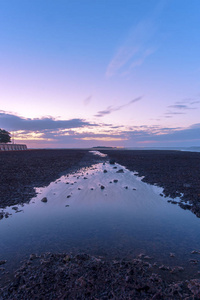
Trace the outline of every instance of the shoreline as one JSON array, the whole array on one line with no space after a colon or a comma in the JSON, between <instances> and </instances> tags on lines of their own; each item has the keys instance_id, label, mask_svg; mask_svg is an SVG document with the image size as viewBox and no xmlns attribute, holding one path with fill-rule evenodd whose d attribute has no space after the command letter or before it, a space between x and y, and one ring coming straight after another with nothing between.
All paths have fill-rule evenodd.
<instances>
[{"instance_id":1,"label":"shoreline","mask_svg":"<svg viewBox=\"0 0 200 300\"><path fill-rule=\"evenodd\" d=\"M150 184L159 186L163 188L164 196L174 199L175 200L170 203L179 205L182 209L186 209L191 211L200 219L200 152L189 152L170 150L119 150L115 151L111 150L103 150L100 152L107 154L109 158L124 166L131 171L137 172L140 177L144 176L143 181ZM181 202L176 201L176 197L180 197Z\"/></svg>"},{"instance_id":2,"label":"shoreline","mask_svg":"<svg viewBox=\"0 0 200 300\"><path fill-rule=\"evenodd\" d=\"M0 167L1 171L0 174L0 209L4 209L8 206L27 203L35 196L36 196L35 187L43 187L48 185L63 175L79 169L85 166L89 166L93 164L104 160L104 158L98 157L92 154L87 150L59 150L33 150L9 152L0 152Z\"/></svg>"}]
</instances>

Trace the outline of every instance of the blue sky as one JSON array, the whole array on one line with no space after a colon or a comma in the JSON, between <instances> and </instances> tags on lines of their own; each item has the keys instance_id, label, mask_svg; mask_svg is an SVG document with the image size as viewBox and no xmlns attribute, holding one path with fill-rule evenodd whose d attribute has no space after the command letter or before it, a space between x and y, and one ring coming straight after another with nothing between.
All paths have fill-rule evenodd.
<instances>
[{"instance_id":1,"label":"blue sky","mask_svg":"<svg viewBox=\"0 0 200 300\"><path fill-rule=\"evenodd\" d=\"M25 143L30 147L87 147L101 145L126 147L157 146L200 146L200 0L194 0L81 0L28 0L0 0L0 127L14 133L16 142Z\"/></svg>"}]
</instances>

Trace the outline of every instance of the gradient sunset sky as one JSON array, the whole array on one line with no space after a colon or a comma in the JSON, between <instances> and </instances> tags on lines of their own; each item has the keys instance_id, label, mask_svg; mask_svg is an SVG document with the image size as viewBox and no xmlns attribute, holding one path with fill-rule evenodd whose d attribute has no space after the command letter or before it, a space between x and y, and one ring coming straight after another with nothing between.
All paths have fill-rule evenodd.
<instances>
[{"instance_id":1,"label":"gradient sunset sky","mask_svg":"<svg viewBox=\"0 0 200 300\"><path fill-rule=\"evenodd\" d=\"M98 145L128 147L157 147L200 146L200 0L0 0L0 127L14 134L16 143L26 143L30 148L59 147L89 147Z\"/></svg>"}]
</instances>

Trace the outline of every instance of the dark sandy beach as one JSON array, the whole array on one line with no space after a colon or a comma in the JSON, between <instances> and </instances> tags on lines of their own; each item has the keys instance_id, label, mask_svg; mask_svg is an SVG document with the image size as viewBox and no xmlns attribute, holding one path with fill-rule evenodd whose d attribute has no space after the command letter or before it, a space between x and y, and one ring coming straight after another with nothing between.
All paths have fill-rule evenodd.
<instances>
[{"instance_id":1,"label":"dark sandy beach","mask_svg":"<svg viewBox=\"0 0 200 300\"><path fill-rule=\"evenodd\" d=\"M200 279L180 280L182 268L178 266L174 268L159 265L148 257L142 254L134 259L107 260L103 257L96 257L85 254L57 253L46 253L38 256L30 253L30 258L21 264L21 268L16 271L14 280L5 286L0 288L0 299L189 299L200 299ZM164 187L164 194L173 197L179 196L184 193L183 200L188 200L192 206L188 207L183 203L182 208L192 210L198 217L200 212L200 153L196 153L173 151L139 151L107 150L101 151L108 154L108 158L101 158L90 153L86 150L32 150L24 152L0 152L1 179L0 194L0 208L27 202L35 195L33 187L45 186L58 178L63 174L67 174L80 168L101 161L111 159L133 171L137 171L140 176L145 176L144 181ZM0 276L4 276L4 260L0 261ZM199 256L200 252L194 255Z\"/></svg>"}]
</instances>

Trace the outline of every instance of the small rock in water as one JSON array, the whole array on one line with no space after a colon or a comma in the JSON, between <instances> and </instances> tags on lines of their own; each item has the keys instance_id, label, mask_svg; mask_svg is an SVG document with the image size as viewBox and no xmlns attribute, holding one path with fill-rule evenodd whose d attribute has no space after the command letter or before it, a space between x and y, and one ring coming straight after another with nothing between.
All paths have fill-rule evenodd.
<instances>
[{"instance_id":1,"label":"small rock in water","mask_svg":"<svg viewBox=\"0 0 200 300\"><path fill-rule=\"evenodd\" d=\"M41 203L42 202L46 203L47 202L47 198L45 197L41 199Z\"/></svg>"},{"instance_id":2,"label":"small rock in water","mask_svg":"<svg viewBox=\"0 0 200 300\"><path fill-rule=\"evenodd\" d=\"M125 170L121 169L117 171L115 172L117 173L124 173L124 171Z\"/></svg>"},{"instance_id":3,"label":"small rock in water","mask_svg":"<svg viewBox=\"0 0 200 300\"><path fill-rule=\"evenodd\" d=\"M113 182L116 183L119 181L116 179L114 179Z\"/></svg>"},{"instance_id":4,"label":"small rock in water","mask_svg":"<svg viewBox=\"0 0 200 300\"><path fill-rule=\"evenodd\" d=\"M105 189L106 188L102 185L101 184L101 189Z\"/></svg>"},{"instance_id":5,"label":"small rock in water","mask_svg":"<svg viewBox=\"0 0 200 300\"><path fill-rule=\"evenodd\" d=\"M110 159L109 163L111 164L115 164L115 160L114 159Z\"/></svg>"},{"instance_id":6,"label":"small rock in water","mask_svg":"<svg viewBox=\"0 0 200 300\"><path fill-rule=\"evenodd\" d=\"M18 208L19 207L15 206L11 208L14 210L18 210Z\"/></svg>"}]
</instances>

